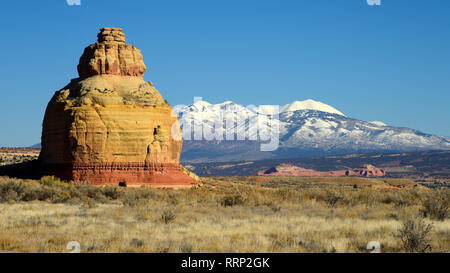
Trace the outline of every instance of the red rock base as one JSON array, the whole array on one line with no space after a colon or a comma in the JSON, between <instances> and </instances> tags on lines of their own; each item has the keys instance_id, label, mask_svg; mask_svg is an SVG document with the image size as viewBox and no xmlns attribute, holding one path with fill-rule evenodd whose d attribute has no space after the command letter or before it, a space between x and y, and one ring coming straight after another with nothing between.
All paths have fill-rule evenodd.
<instances>
[{"instance_id":1,"label":"red rock base","mask_svg":"<svg viewBox=\"0 0 450 273\"><path fill-rule=\"evenodd\" d=\"M76 163L72 164L61 164L44 166L45 175L53 175L64 180L72 180L78 182L84 181L92 185L105 185L109 184L125 186L138 186L142 185L168 187L180 187L191 186L199 183L198 181L183 172L179 164L160 163L156 164L132 163L87 163L85 164Z\"/></svg>"}]
</instances>

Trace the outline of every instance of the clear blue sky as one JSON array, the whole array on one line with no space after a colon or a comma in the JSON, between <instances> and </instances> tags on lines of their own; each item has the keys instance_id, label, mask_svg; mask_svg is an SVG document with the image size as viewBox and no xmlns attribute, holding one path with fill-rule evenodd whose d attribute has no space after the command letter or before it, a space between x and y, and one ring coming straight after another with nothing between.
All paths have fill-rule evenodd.
<instances>
[{"instance_id":1,"label":"clear blue sky","mask_svg":"<svg viewBox=\"0 0 450 273\"><path fill-rule=\"evenodd\" d=\"M85 46L96 42L96 35L101 27L122 27L129 43L141 49L148 69L144 78L153 82L157 88L172 105L193 103L193 96L202 96L205 100L215 103L231 100L243 104L285 104L295 100L313 99L329 104L351 117L369 121L379 120L392 125L414 128L427 133L450 136L450 0L382 0L382 6L368 6L365 0L183 0L177 1L81 0L81 6L68 6L65 0L17 1L2 1L0 11L1 34L0 55L0 146L25 146L40 143L41 125L46 105L55 91L65 86L71 78L77 78L76 66Z\"/></svg>"}]
</instances>

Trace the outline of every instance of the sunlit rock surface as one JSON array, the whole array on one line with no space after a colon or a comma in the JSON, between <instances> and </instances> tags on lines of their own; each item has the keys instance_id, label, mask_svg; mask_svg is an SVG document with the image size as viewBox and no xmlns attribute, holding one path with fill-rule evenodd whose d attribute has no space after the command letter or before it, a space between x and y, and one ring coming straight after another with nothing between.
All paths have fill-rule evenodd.
<instances>
[{"instance_id":1,"label":"sunlit rock surface","mask_svg":"<svg viewBox=\"0 0 450 273\"><path fill-rule=\"evenodd\" d=\"M43 123L41 161L46 172L68 180L85 181L95 185L110 184L174 186L189 186L197 181L178 164L182 146L181 133L176 114L151 83L143 81L143 75L146 69L140 50L125 43L125 36L120 28L103 28L98 36L98 41L85 49L78 66L79 78L73 79L67 86L56 92L47 107Z\"/></svg>"}]
</instances>

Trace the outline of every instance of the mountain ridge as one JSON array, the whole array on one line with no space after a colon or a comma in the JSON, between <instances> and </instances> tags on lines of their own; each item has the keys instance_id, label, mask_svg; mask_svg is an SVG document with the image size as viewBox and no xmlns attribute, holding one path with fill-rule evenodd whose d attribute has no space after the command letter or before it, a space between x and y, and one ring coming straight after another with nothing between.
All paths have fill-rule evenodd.
<instances>
[{"instance_id":1,"label":"mountain ridge","mask_svg":"<svg viewBox=\"0 0 450 273\"><path fill-rule=\"evenodd\" d=\"M235 122L231 129L236 130L237 135L247 136L246 140L193 140L185 139L183 147L182 160L186 162L225 162L230 161L301 157L367 152L401 152L450 149L450 138L429 134L413 129L388 125L379 121L373 121L369 122L345 116L338 110L325 104L311 100L305 100L311 105L315 106L320 105L314 109L303 109L289 108L290 105L306 108L305 104L294 102L281 107L279 112L278 119L273 120L273 107L268 106L248 107L229 101L219 104L212 104L201 101L188 106L174 108L182 125L191 124L199 124L212 131L214 126L222 117L219 112L228 109L232 109L230 116ZM276 151L261 152L259 148L261 143L267 142L249 128L249 123L254 122L260 128L270 132L274 128L279 127L279 147Z\"/></svg>"}]
</instances>

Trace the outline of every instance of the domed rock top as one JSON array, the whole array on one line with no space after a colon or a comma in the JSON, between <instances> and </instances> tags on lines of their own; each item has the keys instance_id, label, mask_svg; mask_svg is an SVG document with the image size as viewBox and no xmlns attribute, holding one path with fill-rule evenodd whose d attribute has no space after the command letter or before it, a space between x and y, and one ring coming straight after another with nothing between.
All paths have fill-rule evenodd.
<instances>
[{"instance_id":1,"label":"domed rock top","mask_svg":"<svg viewBox=\"0 0 450 273\"><path fill-rule=\"evenodd\" d=\"M125 36L121 28L114 28L111 27L107 28L102 28L97 36L98 38L98 42L112 42L125 43Z\"/></svg>"},{"instance_id":2,"label":"domed rock top","mask_svg":"<svg viewBox=\"0 0 450 273\"><path fill-rule=\"evenodd\" d=\"M133 46L125 43L125 36L121 28L102 28L99 34L97 36L99 41L85 48L84 52L80 59L77 69L80 77L87 77L95 75L112 75L129 76L142 77L146 71L146 67L143 61L143 57L140 50Z\"/></svg>"}]
</instances>

